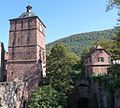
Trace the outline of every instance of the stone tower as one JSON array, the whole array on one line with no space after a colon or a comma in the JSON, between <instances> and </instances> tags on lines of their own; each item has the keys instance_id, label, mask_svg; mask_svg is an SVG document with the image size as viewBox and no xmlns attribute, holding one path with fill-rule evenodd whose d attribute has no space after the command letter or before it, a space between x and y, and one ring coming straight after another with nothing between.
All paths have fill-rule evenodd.
<instances>
[{"instance_id":1,"label":"stone tower","mask_svg":"<svg viewBox=\"0 0 120 108\"><path fill-rule=\"evenodd\" d=\"M46 28L45 26L38 16L37 16L32 12L32 8L29 4L26 8L27 8L26 12L22 13L19 17L14 19L10 19L10 23L9 40L9 48L8 46L9 54L8 66L7 75L7 81L12 81L16 78L20 80L24 80L28 78L32 80L34 82L34 76L41 75L45 76L46 55L45 46L45 34L44 29ZM31 79L32 77L33 79Z\"/></svg>"}]
</instances>

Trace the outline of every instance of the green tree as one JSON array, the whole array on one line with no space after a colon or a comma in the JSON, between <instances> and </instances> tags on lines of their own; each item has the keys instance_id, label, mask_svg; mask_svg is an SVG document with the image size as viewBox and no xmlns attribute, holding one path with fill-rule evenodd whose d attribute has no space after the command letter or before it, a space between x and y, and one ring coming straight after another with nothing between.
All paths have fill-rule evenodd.
<instances>
[{"instance_id":1,"label":"green tree","mask_svg":"<svg viewBox=\"0 0 120 108\"><path fill-rule=\"evenodd\" d=\"M28 108L60 108L60 97L61 97L60 93L53 89L50 85L46 85L46 86L39 87L38 89L33 92L31 97L32 97L29 102L28 104Z\"/></svg>"},{"instance_id":2,"label":"green tree","mask_svg":"<svg viewBox=\"0 0 120 108\"><path fill-rule=\"evenodd\" d=\"M80 76L84 77L85 75L85 71L84 60L86 56L89 51L89 48L84 48L82 54L81 53L80 66L81 72Z\"/></svg>"},{"instance_id":3,"label":"green tree","mask_svg":"<svg viewBox=\"0 0 120 108\"><path fill-rule=\"evenodd\" d=\"M119 7L120 3L120 0L108 0L108 4L106 10L107 11L111 10L112 9L114 8L112 7Z\"/></svg>"},{"instance_id":4,"label":"green tree","mask_svg":"<svg viewBox=\"0 0 120 108\"><path fill-rule=\"evenodd\" d=\"M67 98L69 94L74 87L74 84L73 79L76 77L74 77L76 73L74 66L79 63L79 58L75 53L71 52L70 48L64 44L62 43L58 43L60 44L56 44L51 50L51 51L50 55L47 58L47 82L56 90L61 93L65 96L63 100L67 100Z\"/></svg>"},{"instance_id":5,"label":"green tree","mask_svg":"<svg viewBox=\"0 0 120 108\"><path fill-rule=\"evenodd\" d=\"M115 75L120 76L120 64L115 64L111 66L108 71L110 74L114 76Z\"/></svg>"},{"instance_id":6,"label":"green tree","mask_svg":"<svg viewBox=\"0 0 120 108\"><path fill-rule=\"evenodd\" d=\"M73 68L75 65L79 63L79 58L75 53L71 52L70 48L66 45L62 43L58 43L60 44L56 44L51 50L51 51L50 55L47 58L47 79L48 79L50 84L59 91L63 91L66 92L69 88L72 83L72 79L70 78L73 76L71 76L74 71Z\"/></svg>"},{"instance_id":7,"label":"green tree","mask_svg":"<svg viewBox=\"0 0 120 108\"><path fill-rule=\"evenodd\" d=\"M114 36L114 38L113 43L111 48L110 51L112 59L113 60L115 61L120 60L120 31L115 38ZM120 76L120 70L119 72L120 68L120 64L114 64L109 68L109 72L110 74ZM118 29L120 29L119 27Z\"/></svg>"},{"instance_id":8,"label":"green tree","mask_svg":"<svg viewBox=\"0 0 120 108\"><path fill-rule=\"evenodd\" d=\"M70 48L64 44L62 43L58 43L60 44L57 44L52 48L50 53L47 57L47 76L44 81L40 88L33 92L30 100L28 103L28 108L65 108L67 107L67 103L68 97L74 87L74 83L73 78L74 80L77 74L76 70L78 67L76 69L76 66L79 62L79 58L75 53L71 52Z\"/></svg>"},{"instance_id":9,"label":"green tree","mask_svg":"<svg viewBox=\"0 0 120 108\"><path fill-rule=\"evenodd\" d=\"M102 36L101 38L94 42L93 43L92 47L93 46L99 45L102 46L105 50L106 48L107 52L111 53L110 52L113 45L113 43L112 39L104 39Z\"/></svg>"},{"instance_id":10,"label":"green tree","mask_svg":"<svg viewBox=\"0 0 120 108\"><path fill-rule=\"evenodd\" d=\"M116 61L116 60L120 60L120 29L119 22L120 24L120 19L116 20L118 21L118 27L115 28L118 30L117 36L113 38L113 43L111 48L110 51L112 59ZM120 77L120 71L119 73L120 68L120 64L115 64L111 66L109 70L109 74L110 73L113 75L117 75L118 76L119 75ZM109 2L107 7L107 11L113 8L114 7L118 7L116 8L120 9L119 6L120 8L120 0L108 0L108 2ZM118 16L120 16L120 12L118 12Z\"/></svg>"},{"instance_id":11,"label":"green tree","mask_svg":"<svg viewBox=\"0 0 120 108\"><path fill-rule=\"evenodd\" d=\"M114 36L114 38L113 43L111 47L111 51L110 49L111 55L113 60L120 60L120 31L115 38ZM119 29L120 29L120 28L119 27Z\"/></svg>"}]
</instances>

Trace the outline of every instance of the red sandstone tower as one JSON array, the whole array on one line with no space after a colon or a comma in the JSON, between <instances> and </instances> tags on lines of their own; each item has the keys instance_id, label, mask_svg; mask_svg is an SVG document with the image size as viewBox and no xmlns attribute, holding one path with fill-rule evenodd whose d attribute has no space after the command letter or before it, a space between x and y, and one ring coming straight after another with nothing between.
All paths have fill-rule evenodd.
<instances>
[{"instance_id":1,"label":"red sandstone tower","mask_svg":"<svg viewBox=\"0 0 120 108\"><path fill-rule=\"evenodd\" d=\"M33 77L37 75L41 75L41 73L44 77L45 73L46 58L45 43L45 36L44 29L46 28L45 26L38 16L37 16L32 12L32 8L31 6L27 6L27 11L22 14L17 18L13 19L10 19L10 23L9 40L9 57L8 64L7 77L7 81L12 81L16 78L18 78L20 80L24 80L28 78L34 81Z\"/></svg>"}]
</instances>

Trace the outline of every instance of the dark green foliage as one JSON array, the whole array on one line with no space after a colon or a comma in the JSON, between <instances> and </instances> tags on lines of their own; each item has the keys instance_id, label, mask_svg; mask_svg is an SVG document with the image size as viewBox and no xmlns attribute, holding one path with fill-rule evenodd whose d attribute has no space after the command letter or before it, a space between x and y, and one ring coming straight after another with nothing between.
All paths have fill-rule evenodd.
<instances>
[{"instance_id":1,"label":"dark green foliage","mask_svg":"<svg viewBox=\"0 0 120 108\"><path fill-rule=\"evenodd\" d=\"M118 32L116 37L114 37L113 42L110 49L111 56L114 61L119 61L120 59L120 32L119 32ZM109 73L110 74L114 76L116 76L114 75L120 76L120 64L115 64L111 66L108 71ZM118 26L118 30L120 31L120 29Z\"/></svg>"},{"instance_id":2,"label":"dark green foliage","mask_svg":"<svg viewBox=\"0 0 120 108\"><path fill-rule=\"evenodd\" d=\"M28 108L59 108L60 104L61 100L60 102L61 94L55 90L49 85L48 86L44 86L40 87L36 90L33 92L31 97L32 97L29 102L28 104Z\"/></svg>"},{"instance_id":3,"label":"dark green foliage","mask_svg":"<svg viewBox=\"0 0 120 108\"><path fill-rule=\"evenodd\" d=\"M46 81L48 85L49 83L52 87L53 88L64 96L60 99L65 101L61 103L63 104L61 104L63 108L66 106L67 106L67 100L69 95L72 91L74 87L74 81L79 72L77 71L78 69L78 67L76 66L79 62L80 59L75 53L71 52L70 48L66 45L62 43L58 43L60 44L56 44L51 50L51 53L50 54L47 58L47 76Z\"/></svg>"},{"instance_id":4,"label":"dark green foliage","mask_svg":"<svg viewBox=\"0 0 120 108\"><path fill-rule=\"evenodd\" d=\"M114 75L112 76L118 75L116 76L120 76L120 64L115 64L111 66L108 70L109 74Z\"/></svg>"},{"instance_id":5,"label":"dark green foliage","mask_svg":"<svg viewBox=\"0 0 120 108\"><path fill-rule=\"evenodd\" d=\"M80 74L83 78L85 76L85 72L84 61L86 55L89 51L89 49L87 48L85 48L82 53L81 55L80 64L81 74Z\"/></svg>"},{"instance_id":6,"label":"dark green foliage","mask_svg":"<svg viewBox=\"0 0 120 108\"><path fill-rule=\"evenodd\" d=\"M118 76L95 76L91 78L94 79L92 80L99 82L99 84L105 86L105 87L108 91L112 89L113 90L114 90L118 88L120 88L120 77Z\"/></svg>"},{"instance_id":7,"label":"dark green foliage","mask_svg":"<svg viewBox=\"0 0 120 108\"><path fill-rule=\"evenodd\" d=\"M88 49L92 47L95 42L101 39L106 40L107 40L116 35L118 31L117 29L112 29L108 30L100 31L85 33L77 34L64 38L60 39L46 45L47 51L48 52L50 52L51 48L57 43L63 42L64 43L68 45L72 50L74 52L80 57L83 52L85 48L89 48Z\"/></svg>"},{"instance_id":8,"label":"dark green foliage","mask_svg":"<svg viewBox=\"0 0 120 108\"><path fill-rule=\"evenodd\" d=\"M114 37L113 43L111 47L111 51L110 49L111 55L113 60L120 60L120 33L119 31L116 36L117 37ZM119 30L120 31L120 27Z\"/></svg>"},{"instance_id":9,"label":"dark green foliage","mask_svg":"<svg viewBox=\"0 0 120 108\"><path fill-rule=\"evenodd\" d=\"M69 48L65 45L61 43L60 44L56 44L52 49L50 54L47 58L47 80L53 87L54 88L58 91L61 92L65 93L69 93L69 92L73 87L73 80L71 79L74 79L75 70L73 70L77 68L75 67L79 62L79 58L75 53L71 52Z\"/></svg>"},{"instance_id":10,"label":"dark green foliage","mask_svg":"<svg viewBox=\"0 0 120 108\"><path fill-rule=\"evenodd\" d=\"M92 100L91 106L92 104L92 108L98 108L98 103L97 94L93 94L92 98L91 102Z\"/></svg>"}]
</instances>

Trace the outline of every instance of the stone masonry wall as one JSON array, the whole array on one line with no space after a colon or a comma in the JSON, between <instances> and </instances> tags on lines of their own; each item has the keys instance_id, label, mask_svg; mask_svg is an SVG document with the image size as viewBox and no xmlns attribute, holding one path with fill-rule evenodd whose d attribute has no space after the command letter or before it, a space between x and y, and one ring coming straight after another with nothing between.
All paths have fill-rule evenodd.
<instances>
[{"instance_id":1,"label":"stone masonry wall","mask_svg":"<svg viewBox=\"0 0 120 108\"><path fill-rule=\"evenodd\" d=\"M0 83L0 107L3 108L20 108L24 107L22 106L24 101L26 100L27 96L28 96L25 88L26 84L24 82L18 81L17 82L15 81L11 82Z\"/></svg>"}]
</instances>

